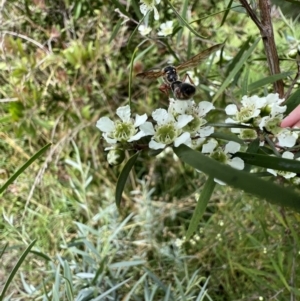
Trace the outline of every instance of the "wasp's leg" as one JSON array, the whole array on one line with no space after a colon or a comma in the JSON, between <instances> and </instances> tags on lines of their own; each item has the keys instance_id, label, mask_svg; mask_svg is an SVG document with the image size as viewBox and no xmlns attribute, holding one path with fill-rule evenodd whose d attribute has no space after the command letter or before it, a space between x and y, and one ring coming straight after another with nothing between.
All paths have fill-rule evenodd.
<instances>
[{"instance_id":1,"label":"wasp's leg","mask_svg":"<svg viewBox=\"0 0 300 301\"><path fill-rule=\"evenodd\" d=\"M183 82L187 82L187 78L189 82L189 83L193 85L195 85L193 81L189 75L190 74L186 73L183 78L182 81Z\"/></svg>"},{"instance_id":2,"label":"wasp's leg","mask_svg":"<svg viewBox=\"0 0 300 301\"><path fill-rule=\"evenodd\" d=\"M159 88L159 90L168 96L169 96L170 86L166 84L162 84Z\"/></svg>"}]
</instances>

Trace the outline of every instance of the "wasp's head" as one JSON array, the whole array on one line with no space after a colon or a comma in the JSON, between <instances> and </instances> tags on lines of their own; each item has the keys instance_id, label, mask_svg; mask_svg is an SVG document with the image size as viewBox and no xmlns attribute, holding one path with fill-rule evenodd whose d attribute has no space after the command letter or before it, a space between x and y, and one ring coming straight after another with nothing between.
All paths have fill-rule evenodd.
<instances>
[{"instance_id":1,"label":"wasp's head","mask_svg":"<svg viewBox=\"0 0 300 301\"><path fill-rule=\"evenodd\" d=\"M165 81L167 82L165 83L171 84L176 81L177 81L179 77L177 73L176 68L173 66L168 66L163 69L164 75L164 77L163 75Z\"/></svg>"}]
</instances>

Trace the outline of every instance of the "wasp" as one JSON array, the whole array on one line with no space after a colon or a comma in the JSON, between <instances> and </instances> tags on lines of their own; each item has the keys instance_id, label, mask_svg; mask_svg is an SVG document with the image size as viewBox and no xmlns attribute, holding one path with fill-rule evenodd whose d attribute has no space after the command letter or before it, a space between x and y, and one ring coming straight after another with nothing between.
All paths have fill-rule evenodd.
<instances>
[{"instance_id":1,"label":"wasp","mask_svg":"<svg viewBox=\"0 0 300 301\"><path fill-rule=\"evenodd\" d=\"M159 89L164 93L168 95L170 90L172 91L175 98L181 100L186 100L191 99L196 92L195 85L187 73L181 81L178 72L197 66L207 58L213 53L221 48L225 44L217 44L199 53L188 60L175 67L171 65L167 66L162 69L151 69L147 71L137 74L137 78L138 77L153 79L157 78L162 77L164 82ZM187 78L189 82L186 82Z\"/></svg>"}]
</instances>

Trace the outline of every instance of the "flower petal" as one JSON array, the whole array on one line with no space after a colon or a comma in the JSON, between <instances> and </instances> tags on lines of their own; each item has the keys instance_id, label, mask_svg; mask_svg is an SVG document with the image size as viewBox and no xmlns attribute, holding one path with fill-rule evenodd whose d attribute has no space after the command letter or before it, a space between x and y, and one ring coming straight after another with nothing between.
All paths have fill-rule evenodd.
<instances>
[{"instance_id":1,"label":"flower petal","mask_svg":"<svg viewBox=\"0 0 300 301\"><path fill-rule=\"evenodd\" d=\"M183 133L183 134L178 137L174 140L174 146L177 147L181 144L182 144L186 143L189 139L190 137L190 133L186 132Z\"/></svg>"},{"instance_id":2,"label":"flower petal","mask_svg":"<svg viewBox=\"0 0 300 301\"><path fill-rule=\"evenodd\" d=\"M161 125L167 123L169 119L169 115L167 111L164 109L159 108L161 109L156 109L152 114L153 119L157 122L158 125Z\"/></svg>"},{"instance_id":3,"label":"flower petal","mask_svg":"<svg viewBox=\"0 0 300 301\"><path fill-rule=\"evenodd\" d=\"M229 105L225 108L225 111L228 116L229 115L235 115L238 111L237 106L235 104L231 104Z\"/></svg>"},{"instance_id":4,"label":"flower petal","mask_svg":"<svg viewBox=\"0 0 300 301\"><path fill-rule=\"evenodd\" d=\"M157 10L155 6L153 7L154 13L154 18L155 20L159 20L159 15Z\"/></svg>"},{"instance_id":5,"label":"flower petal","mask_svg":"<svg viewBox=\"0 0 300 301\"><path fill-rule=\"evenodd\" d=\"M155 131L152 123L150 122L146 122L140 126L140 130L141 130L147 135L154 135L155 133Z\"/></svg>"},{"instance_id":6,"label":"flower petal","mask_svg":"<svg viewBox=\"0 0 300 301\"><path fill-rule=\"evenodd\" d=\"M212 139L210 140L205 144L202 146L202 153L207 153L211 154L214 150L217 147L218 143L216 140Z\"/></svg>"},{"instance_id":7,"label":"flower petal","mask_svg":"<svg viewBox=\"0 0 300 301\"><path fill-rule=\"evenodd\" d=\"M239 151L241 146L239 143L232 141L231 141L226 144L224 152L227 154L229 154L227 153L233 154Z\"/></svg>"},{"instance_id":8,"label":"flower petal","mask_svg":"<svg viewBox=\"0 0 300 301\"><path fill-rule=\"evenodd\" d=\"M210 136L213 132L214 134L214 127L210 126L205 126L207 127L200 128L198 131L198 133L201 138Z\"/></svg>"},{"instance_id":9,"label":"flower petal","mask_svg":"<svg viewBox=\"0 0 300 301\"><path fill-rule=\"evenodd\" d=\"M214 182L215 182L221 185L226 185L226 183L222 182L222 181L215 178L214 177Z\"/></svg>"},{"instance_id":10,"label":"flower petal","mask_svg":"<svg viewBox=\"0 0 300 301\"><path fill-rule=\"evenodd\" d=\"M115 125L113 121L108 117L102 117L97 121L96 126L98 128L103 132L111 132L115 129Z\"/></svg>"},{"instance_id":11,"label":"flower petal","mask_svg":"<svg viewBox=\"0 0 300 301\"><path fill-rule=\"evenodd\" d=\"M176 128L180 129L184 127L186 125L192 120L194 119L194 117L190 115L184 114L183 115L179 115L178 118L177 123L175 125Z\"/></svg>"},{"instance_id":12,"label":"flower petal","mask_svg":"<svg viewBox=\"0 0 300 301\"><path fill-rule=\"evenodd\" d=\"M142 131L140 131L134 135L129 139L128 138L128 142L136 141L145 136L147 135Z\"/></svg>"},{"instance_id":13,"label":"flower petal","mask_svg":"<svg viewBox=\"0 0 300 301\"><path fill-rule=\"evenodd\" d=\"M293 153L289 151L285 151L282 155L282 158L290 159L294 159L294 154Z\"/></svg>"},{"instance_id":14,"label":"flower petal","mask_svg":"<svg viewBox=\"0 0 300 301\"><path fill-rule=\"evenodd\" d=\"M297 138L297 134L295 132L287 131L289 130L284 130L277 135L278 141L279 146L286 147L293 147L295 145Z\"/></svg>"},{"instance_id":15,"label":"flower petal","mask_svg":"<svg viewBox=\"0 0 300 301\"><path fill-rule=\"evenodd\" d=\"M102 135L106 141L107 142L110 144L116 144L117 142L117 140L109 137L108 134L109 133L103 133Z\"/></svg>"},{"instance_id":16,"label":"flower petal","mask_svg":"<svg viewBox=\"0 0 300 301\"><path fill-rule=\"evenodd\" d=\"M139 115L137 114L135 118L135 121L134 126L137 127L146 122L147 118L147 114Z\"/></svg>"},{"instance_id":17,"label":"flower petal","mask_svg":"<svg viewBox=\"0 0 300 301\"><path fill-rule=\"evenodd\" d=\"M275 176L277 176L277 174L276 170L270 169L268 167L267 172L268 172Z\"/></svg>"},{"instance_id":18,"label":"flower petal","mask_svg":"<svg viewBox=\"0 0 300 301\"><path fill-rule=\"evenodd\" d=\"M210 111L215 108L211 102L205 101L201 101L198 106L199 116L202 116L206 114Z\"/></svg>"},{"instance_id":19,"label":"flower petal","mask_svg":"<svg viewBox=\"0 0 300 301\"><path fill-rule=\"evenodd\" d=\"M234 157L233 159L227 161L227 164L234 168L239 170L243 170L245 165L243 160L242 159L238 157Z\"/></svg>"},{"instance_id":20,"label":"flower petal","mask_svg":"<svg viewBox=\"0 0 300 301\"><path fill-rule=\"evenodd\" d=\"M130 116L131 114L130 107L129 105L125 105L127 106L119 107L116 112L116 114L122 119L120 120L127 122L125 121L130 121Z\"/></svg>"},{"instance_id":21,"label":"flower petal","mask_svg":"<svg viewBox=\"0 0 300 301\"><path fill-rule=\"evenodd\" d=\"M157 143L156 141L152 140L151 140L149 144L149 148L154 149L161 149L165 147L166 145L162 143Z\"/></svg>"}]
</instances>

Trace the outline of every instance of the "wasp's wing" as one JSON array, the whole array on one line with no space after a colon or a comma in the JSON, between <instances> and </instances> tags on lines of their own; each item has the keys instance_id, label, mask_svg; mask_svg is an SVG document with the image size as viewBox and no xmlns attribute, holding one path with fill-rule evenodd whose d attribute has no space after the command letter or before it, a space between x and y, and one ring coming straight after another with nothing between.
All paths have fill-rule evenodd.
<instances>
[{"instance_id":1,"label":"wasp's wing","mask_svg":"<svg viewBox=\"0 0 300 301\"><path fill-rule=\"evenodd\" d=\"M211 54L216 51L223 47L224 44L223 43L221 44L217 44L201 52L193 57L192 58L176 67L176 71L180 71L197 66L199 63L203 61L211 55L209 54Z\"/></svg>"},{"instance_id":2,"label":"wasp's wing","mask_svg":"<svg viewBox=\"0 0 300 301\"><path fill-rule=\"evenodd\" d=\"M155 68L157 69L151 69L141 73L139 73L135 76L139 77L153 79L157 78L163 75L165 73L160 69L159 69Z\"/></svg>"}]
</instances>

